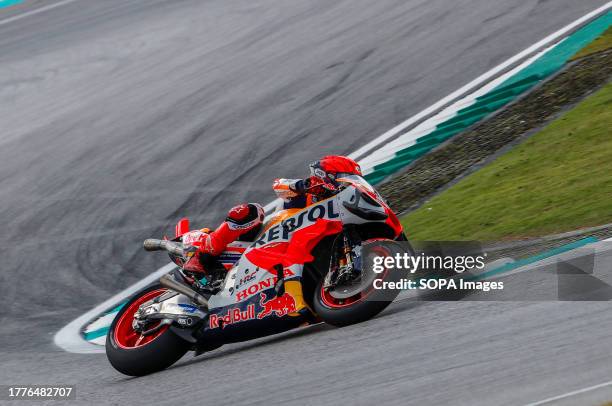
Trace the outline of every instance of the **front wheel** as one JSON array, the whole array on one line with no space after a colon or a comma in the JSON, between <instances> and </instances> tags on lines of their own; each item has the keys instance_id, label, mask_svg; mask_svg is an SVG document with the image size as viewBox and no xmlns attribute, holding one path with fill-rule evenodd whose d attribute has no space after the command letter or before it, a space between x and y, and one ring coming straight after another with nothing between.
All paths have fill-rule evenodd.
<instances>
[{"instance_id":1,"label":"front wheel","mask_svg":"<svg viewBox=\"0 0 612 406\"><path fill-rule=\"evenodd\" d=\"M315 311L322 320L329 324L341 327L369 320L385 309L399 294L399 290L380 290L374 289L373 284L374 278L386 282L397 282L401 277L401 273L386 268L383 273L364 275L357 281L348 282L344 285L326 286L325 279L320 280L315 289L313 304ZM400 245L390 240L377 240L372 243L383 242L369 250L368 257L362 258L361 262L371 261L370 255L393 256L397 253L404 251Z\"/></svg>"},{"instance_id":2,"label":"front wheel","mask_svg":"<svg viewBox=\"0 0 612 406\"><path fill-rule=\"evenodd\" d=\"M142 335L134 329L132 323L135 314L141 305L168 291L160 285L154 285L138 293L123 306L111 324L106 341L106 353L109 361L116 370L126 375L133 376L142 376L165 369L180 359L189 350L189 343L177 336L170 330L168 325L162 325L160 320L146 327L150 334Z\"/></svg>"}]
</instances>

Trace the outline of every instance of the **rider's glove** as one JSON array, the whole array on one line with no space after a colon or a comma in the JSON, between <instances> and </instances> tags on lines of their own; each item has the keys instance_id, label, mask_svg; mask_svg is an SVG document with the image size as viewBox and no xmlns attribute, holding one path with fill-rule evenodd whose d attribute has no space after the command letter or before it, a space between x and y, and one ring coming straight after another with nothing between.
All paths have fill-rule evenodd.
<instances>
[{"instance_id":1,"label":"rider's glove","mask_svg":"<svg viewBox=\"0 0 612 406\"><path fill-rule=\"evenodd\" d=\"M283 200L288 201L304 193L304 187L303 185L304 181L300 179L286 179L282 178L280 179L276 179L273 184L273 189L277 196Z\"/></svg>"},{"instance_id":2,"label":"rider's glove","mask_svg":"<svg viewBox=\"0 0 612 406\"><path fill-rule=\"evenodd\" d=\"M334 194L338 191L337 187L332 183L316 176L305 179L276 179L273 185L273 189L279 198L283 199L287 202L296 197L306 194L310 194L318 196L325 196Z\"/></svg>"},{"instance_id":3,"label":"rider's glove","mask_svg":"<svg viewBox=\"0 0 612 406\"><path fill-rule=\"evenodd\" d=\"M338 189L333 183L325 181L319 177L313 176L304 180L304 192L312 194L318 196L325 196L330 195L336 193Z\"/></svg>"}]
</instances>

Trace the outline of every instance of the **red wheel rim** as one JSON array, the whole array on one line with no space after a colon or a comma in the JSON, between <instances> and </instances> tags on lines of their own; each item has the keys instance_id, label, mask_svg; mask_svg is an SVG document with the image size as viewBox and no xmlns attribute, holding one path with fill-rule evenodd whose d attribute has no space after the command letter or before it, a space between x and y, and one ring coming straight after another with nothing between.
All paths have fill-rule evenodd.
<instances>
[{"instance_id":1,"label":"red wheel rim","mask_svg":"<svg viewBox=\"0 0 612 406\"><path fill-rule=\"evenodd\" d=\"M320 294L321 294L321 299L324 305L331 308L341 308L349 306L363 299L367 296L362 293L356 295L345 299L339 299L335 298L327 291L322 286Z\"/></svg>"},{"instance_id":2,"label":"red wheel rim","mask_svg":"<svg viewBox=\"0 0 612 406\"><path fill-rule=\"evenodd\" d=\"M321 286L320 294L322 303L326 306L332 308L342 308L350 306L358 302L365 300L374 290L373 288L368 289L367 291L361 292L351 297L344 299L339 299L334 297L327 291ZM381 275L381 278L385 279L384 278L388 272L388 269L385 269ZM386 250L380 254L382 255L389 254ZM381 249L379 246L374 249L380 251Z\"/></svg>"},{"instance_id":3,"label":"red wheel rim","mask_svg":"<svg viewBox=\"0 0 612 406\"><path fill-rule=\"evenodd\" d=\"M144 336L134 330L132 326L133 319L136 312L141 305L166 292L166 289L158 289L145 294L130 304L128 308L122 314L115 326L114 333L114 340L118 346L124 349L132 349L144 346L153 341L164 333L168 329L168 325L164 326L150 335ZM147 329L151 329L159 325L160 321L147 327Z\"/></svg>"}]
</instances>

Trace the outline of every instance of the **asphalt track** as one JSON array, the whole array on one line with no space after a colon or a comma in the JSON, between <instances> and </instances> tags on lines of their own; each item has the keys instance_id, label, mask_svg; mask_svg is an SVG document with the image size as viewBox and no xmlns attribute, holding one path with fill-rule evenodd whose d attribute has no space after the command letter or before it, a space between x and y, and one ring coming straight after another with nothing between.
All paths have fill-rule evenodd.
<instances>
[{"instance_id":1,"label":"asphalt track","mask_svg":"<svg viewBox=\"0 0 612 406\"><path fill-rule=\"evenodd\" d=\"M230 205L246 200L267 202L272 198L269 186L275 176L303 176L307 162L324 154L350 152L504 60L602 4L604 0L544 0L300 1L296 2L197 0L79 0L3 24L2 19L30 12L50 2L32 1L0 12L0 250L1 266L0 381L4 384L76 384L80 402L135 404L172 402L216 404L297 402L307 404L351 402L361 404L522 404L611 380L610 340L612 316L608 303L508 302L396 303L383 316L362 325L339 329L322 326L221 349L194 360L186 359L170 370L142 379L126 379L110 368L103 355L69 355L52 346L52 336L62 325L166 262L161 255L146 255L138 249L143 238L171 232L171 224L185 214L201 225L217 224Z\"/></svg>"}]
</instances>

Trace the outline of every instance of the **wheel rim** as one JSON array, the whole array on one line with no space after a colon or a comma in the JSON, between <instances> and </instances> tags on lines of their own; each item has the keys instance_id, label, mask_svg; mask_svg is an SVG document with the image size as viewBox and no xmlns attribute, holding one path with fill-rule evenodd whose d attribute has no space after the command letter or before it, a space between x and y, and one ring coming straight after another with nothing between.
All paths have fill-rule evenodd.
<instances>
[{"instance_id":1,"label":"wheel rim","mask_svg":"<svg viewBox=\"0 0 612 406\"><path fill-rule=\"evenodd\" d=\"M339 299L330 294L329 290L325 290L323 286L321 286L320 295L322 304L328 307L333 308L342 308L350 306L355 304L355 303L364 301L375 289L371 288L365 291L362 291L355 295L344 299ZM381 247L375 247L374 250L379 252L382 255L387 255L390 253L385 249L381 249ZM386 268L381 274L380 277L384 279L390 269Z\"/></svg>"},{"instance_id":2,"label":"wheel rim","mask_svg":"<svg viewBox=\"0 0 612 406\"><path fill-rule=\"evenodd\" d=\"M114 340L118 346L124 349L132 349L144 346L153 341L164 333L168 329L168 325L163 326L152 334L144 336L134 330L132 326L132 322L135 314L141 305L161 295L167 291L166 289L158 289L147 293L140 297L130 304L128 308L124 311L115 326L114 333ZM158 326L161 322L161 320L148 327L151 329Z\"/></svg>"},{"instance_id":3,"label":"wheel rim","mask_svg":"<svg viewBox=\"0 0 612 406\"><path fill-rule=\"evenodd\" d=\"M321 286L321 290L320 294L322 303L326 306L332 308L341 308L349 306L366 298L362 292L357 295L344 299L338 299L332 296L329 291L325 290L323 286Z\"/></svg>"}]
</instances>

